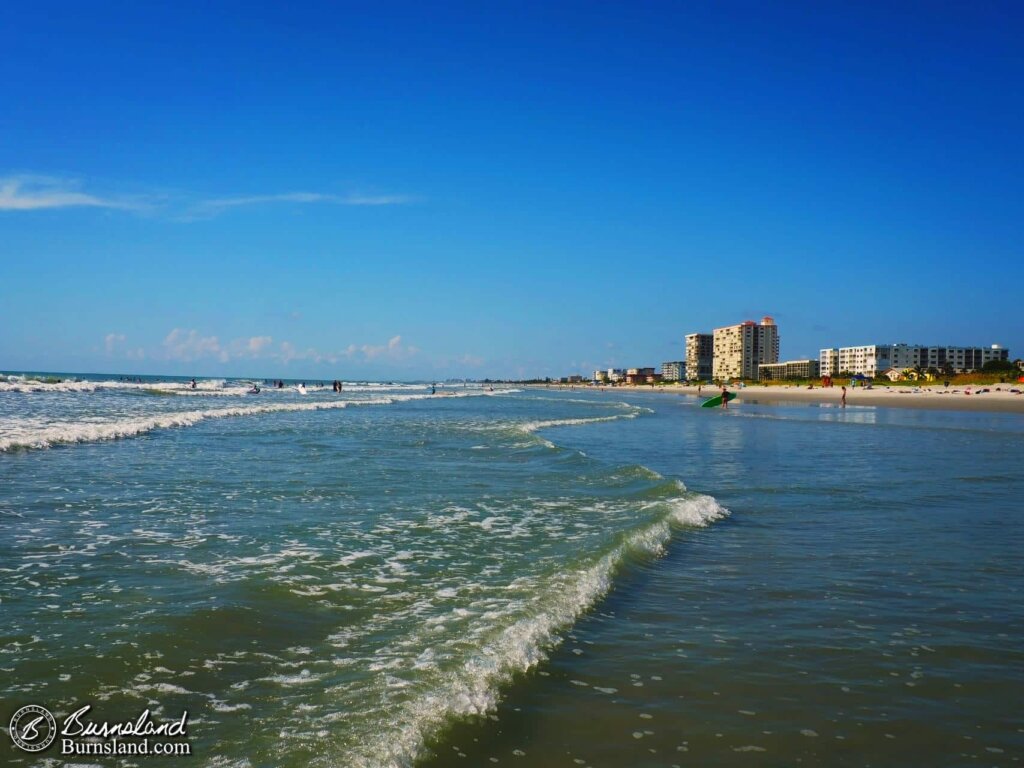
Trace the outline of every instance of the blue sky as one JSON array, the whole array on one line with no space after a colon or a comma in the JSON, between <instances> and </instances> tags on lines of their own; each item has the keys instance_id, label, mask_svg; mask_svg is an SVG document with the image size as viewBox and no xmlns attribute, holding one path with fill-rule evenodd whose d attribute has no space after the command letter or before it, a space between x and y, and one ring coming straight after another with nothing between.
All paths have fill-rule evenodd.
<instances>
[{"instance_id":1,"label":"blue sky","mask_svg":"<svg viewBox=\"0 0 1024 768\"><path fill-rule=\"evenodd\" d=\"M0 369L364 378L555 375L681 359L684 334L772 314L779 324L784 359L817 354L819 347L881 342L1008 345L1014 357L1024 356L1024 173L1024 8L1018 3L865 4L675 3L216 4L8 3L0 11L4 74L0 81Z\"/></svg>"}]
</instances>

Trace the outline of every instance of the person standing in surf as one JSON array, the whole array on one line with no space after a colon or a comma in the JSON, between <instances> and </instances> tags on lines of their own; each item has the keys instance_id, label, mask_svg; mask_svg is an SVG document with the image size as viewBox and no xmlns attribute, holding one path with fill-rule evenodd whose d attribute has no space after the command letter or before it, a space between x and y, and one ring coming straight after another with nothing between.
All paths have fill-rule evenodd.
<instances>
[{"instance_id":1,"label":"person standing in surf","mask_svg":"<svg viewBox=\"0 0 1024 768\"><path fill-rule=\"evenodd\" d=\"M725 384L722 384L722 406L724 409L728 409L729 393Z\"/></svg>"}]
</instances>

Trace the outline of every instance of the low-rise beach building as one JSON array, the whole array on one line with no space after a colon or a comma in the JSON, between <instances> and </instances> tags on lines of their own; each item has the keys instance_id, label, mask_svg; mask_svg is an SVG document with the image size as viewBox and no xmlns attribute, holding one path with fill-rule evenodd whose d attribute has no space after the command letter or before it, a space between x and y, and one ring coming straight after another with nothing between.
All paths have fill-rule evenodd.
<instances>
[{"instance_id":1,"label":"low-rise beach building","mask_svg":"<svg viewBox=\"0 0 1024 768\"><path fill-rule=\"evenodd\" d=\"M805 359L776 363L762 364L758 365L758 377L760 381L783 380L802 380L818 378L820 369L818 360L810 359Z\"/></svg>"},{"instance_id":2,"label":"low-rise beach building","mask_svg":"<svg viewBox=\"0 0 1024 768\"><path fill-rule=\"evenodd\" d=\"M863 345L859 346L838 348L838 373L843 374L862 375L873 378L886 369L905 366L897 366L895 359L895 345Z\"/></svg>"},{"instance_id":3,"label":"low-rise beach building","mask_svg":"<svg viewBox=\"0 0 1024 768\"><path fill-rule=\"evenodd\" d=\"M989 361L1009 361L1009 350L996 343L988 347L922 347L920 354L921 361L919 365L924 369L935 368L942 371L948 368L957 373L976 370L980 370Z\"/></svg>"},{"instance_id":4,"label":"low-rise beach building","mask_svg":"<svg viewBox=\"0 0 1024 768\"><path fill-rule=\"evenodd\" d=\"M625 382L628 384L637 384L652 383L647 379L656 375L660 380L660 374L656 374L654 367L643 367L641 368L630 368L626 370Z\"/></svg>"},{"instance_id":5,"label":"low-rise beach building","mask_svg":"<svg viewBox=\"0 0 1024 768\"><path fill-rule=\"evenodd\" d=\"M681 381L686 379L686 365L685 361L672 361L668 362L663 362L661 368L661 375L663 380L668 381Z\"/></svg>"},{"instance_id":6,"label":"low-rise beach building","mask_svg":"<svg viewBox=\"0 0 1024 768\"><path fill-rule=\"evenodd\" d=\"M838 348L834 374L842 373L857 374L873 377L880 375L888 369L901 370L919 368L926 370L933 368L941 372L961 373L979 370L990 361L1005 361L1009 359L1009 350L999 345L984 347L923 346L898 343L898 344L868 345ZM825 367L826 352L832 351L822 349L820 361L824 371Z\"/></svg>"}]
</instances>

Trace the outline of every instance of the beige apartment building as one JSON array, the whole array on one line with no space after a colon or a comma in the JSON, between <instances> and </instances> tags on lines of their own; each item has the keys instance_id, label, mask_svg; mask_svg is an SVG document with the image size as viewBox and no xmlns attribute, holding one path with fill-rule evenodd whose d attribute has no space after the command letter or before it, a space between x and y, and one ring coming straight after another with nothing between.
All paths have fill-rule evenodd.
<instances>
[{"instance_id":1,"label":"beige apartment building","mask_svg":"<svg viewBox=\"0 0 1024 768\"><path fill-rule=\"evenodd\" d=\"M759 376L758 365L779 362L779 341L778 328L771 317L765 316L759 324L750 321L713 330L713 378L722 380L735 378L752 379L756 380Z\"/></svg>"}]
</instances>

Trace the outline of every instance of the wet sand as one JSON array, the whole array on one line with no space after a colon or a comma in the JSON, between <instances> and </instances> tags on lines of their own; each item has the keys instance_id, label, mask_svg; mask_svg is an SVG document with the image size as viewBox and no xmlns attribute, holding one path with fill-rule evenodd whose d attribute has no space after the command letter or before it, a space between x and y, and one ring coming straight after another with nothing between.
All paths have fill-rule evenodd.
<instances>
[{"instance_id":1,"label":"wet sand","mask_svg":"<svg viewBox=\"0 0 1024 768\"><path fill-rule=\"evenodd\" d=\"M847 388L846 406L908 407L913 408L1014 413L1024 413L1024 384L996 384L992 385L951 386L947 389L941 385L924 387L902 386L863 388ZM807 389L796 386L770 386L754 385L741 388L729 388L738 395L738 402L794 402L840 404L842 393L841 387ZM698 396L698 386L655 386L575 387L581 391L597 389L609 392L653 392L667 394ZM718 392L717 388L705 386L700 391L700 398L714 397ZM983 388L989 391L979 394Z\"/></svg>"}]
</instances>

